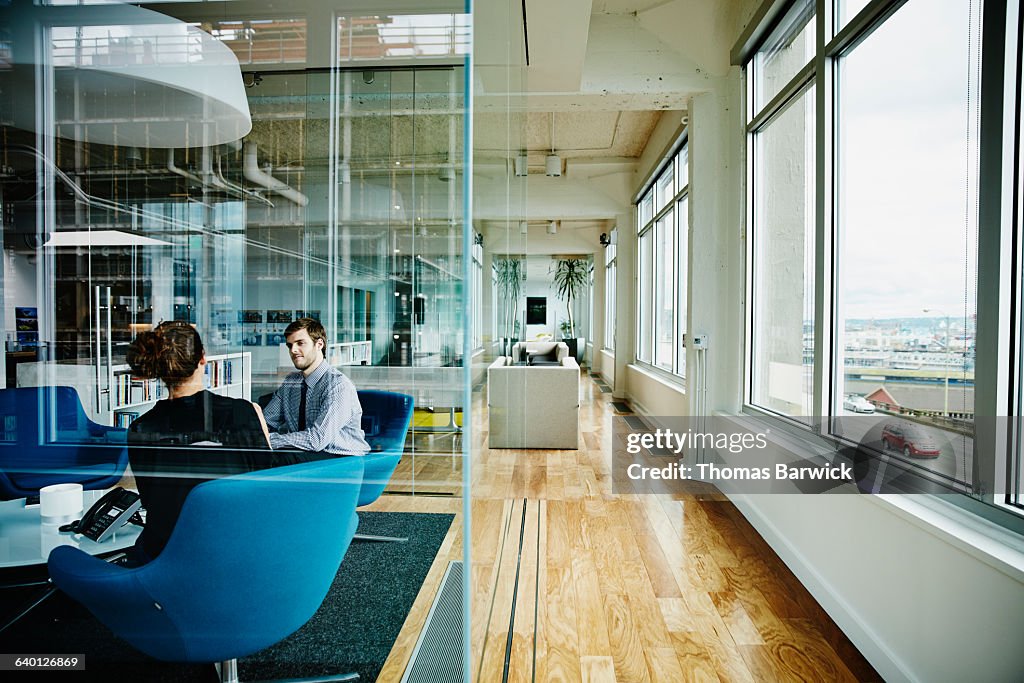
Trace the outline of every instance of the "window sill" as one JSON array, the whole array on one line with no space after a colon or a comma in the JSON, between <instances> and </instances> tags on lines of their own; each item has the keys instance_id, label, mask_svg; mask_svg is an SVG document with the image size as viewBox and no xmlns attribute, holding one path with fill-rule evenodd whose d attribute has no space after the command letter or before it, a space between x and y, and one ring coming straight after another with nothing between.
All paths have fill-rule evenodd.
<instances>
[{"instance_id":1,"label":"window sill","mask_svg":"<svg viewBox=\"0 0 1024 683\"><path fill-rule=\"evenodd\" d=\"M929 495L908 495L879 494L866 496L874 504L886 507L916 526L958 548L1019 582L1024 583L1024 540L1019 536L952 504L942 501L940 497Z\"/></svg>"},{"instance_id":2,"label":"window sill","mask_svg":"<svg viewBox=\"0 0 1024 683\"><path fill-rule=\"evenodd\" d=\"M668 387L686 394L686 380L685 376L674 375L668 372L641 362L634 361L627 366L635 371Z\"/></svg>"},{"instance_id":3,"label":"window sill","mask_svg":"<svg viewBox=\"0 0 1024 683\"><path fill-rule=\"evenodd\" d=\"M856 494L870 504L881 506L931 535L955 547L1015 580L1024 583L1024 537L953 504L943 501L941 496L925 494ZM741 419L748 428L752 419L773 430L769 441L800 459L808 459L815 456L827 458L836 452L828 440L812 433L800 433L794 429L777 430L780 421L748 412L740 414L716 412L714 416L726 419Z\"/></svg>"}]
</instances>

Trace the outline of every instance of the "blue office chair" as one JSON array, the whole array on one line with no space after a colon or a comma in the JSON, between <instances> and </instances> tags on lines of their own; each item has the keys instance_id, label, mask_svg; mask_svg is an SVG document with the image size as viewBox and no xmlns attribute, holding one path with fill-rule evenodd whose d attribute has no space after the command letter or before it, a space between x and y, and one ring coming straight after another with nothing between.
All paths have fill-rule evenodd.
<instances>
[{"instance_id":1,"label":"blue office chair","mask_svg":"<svg viewBox=\"0 0 1024 683\"><path fill-rule=\"evenodd\" d=\"M231 476L199 484L189 494L167 546L154 561L134 569L115 566L67 545L51 551L48 570L55 585L85 606L114 633L145 653L160 660L180 662L221 662L221 680L238 680L235 659L271 646L300 628L318 610L336 575L358 523L355 507L363 474L363 460L357 457L325 460ZM349 674L331 680L351 680L358 675Z\"/></svg>"},{"instance_id":2,"label":"blue office chair","mask_svg":"<svg viewBox=\"0 0 1024 683\"><path fill-rule=\"evenodd\" d=\"M362 507L371 504L380 497L390 480L404 452L406 436L413 416L414 402L412 397L405 394L373 390L359 390L357 394L363 411L362 426L367 443L371 446L371 451L362 458L365 463L364 483L360 491L358 506ZM358 540L406 542L407 538L355 534Z\"/></svg>"},{"instance_id":3,"label":"blue office chair","mask_svg":"<svg viewBox=\"0 0 1024 683\"><path fill-rule=\"evenodd\" d=\"M127 464L126 430L93 423L85 413L76 390L69 386L0 388L0 499L9 500L38 495L40 488L56 483L81 483L85 489L103 489L114 485L121 477Z\"/></svg>"}]
</instances>

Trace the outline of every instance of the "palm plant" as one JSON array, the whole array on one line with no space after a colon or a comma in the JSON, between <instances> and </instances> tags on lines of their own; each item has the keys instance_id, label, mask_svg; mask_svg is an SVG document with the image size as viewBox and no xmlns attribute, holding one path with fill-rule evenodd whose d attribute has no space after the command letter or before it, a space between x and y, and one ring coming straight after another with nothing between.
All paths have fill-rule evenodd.
<instances>
[{"instance_id":1,"label":"palm plant","mask_svg":"<svg viewBox=\"0 0 1024 683\"><path fill-rule=\"evenodd\" d=\"M514 336L516 325L518 321L518 305L522 289L523 264L522 260L515 258L500 258L493 262L496 283L504 304L502 325L506 339Z\"/></svg>"},{"instance_id":2,"label":"palm plant","mask_svg":"<svg viewBox=\"0 0 1024 683\"><path fill-rule=\"evenodd\" d=\"M553 282L555 286L557 298L566 302L568 318L569 337L575 336L575 324L572 313L573 303L589 284L590 276L594 266L586 259L578 258L562 259L555 262L553 270Z\"/></svg>"}]
</instances>

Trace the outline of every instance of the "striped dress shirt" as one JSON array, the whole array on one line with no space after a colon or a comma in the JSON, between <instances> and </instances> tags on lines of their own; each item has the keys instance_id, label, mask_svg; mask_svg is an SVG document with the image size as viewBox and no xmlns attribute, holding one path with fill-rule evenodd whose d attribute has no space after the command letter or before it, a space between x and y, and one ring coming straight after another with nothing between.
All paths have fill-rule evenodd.
<instances>
[{"instance_id":1,"label":"striped dress shirt","mask_svg":"<svg viewBox=\"0 0 1024 683\"><path fill-rule=\"evenodd\" d=\"M305 451L322 452L338 455L363 455L370 450L361 427L362 411L354 384L344 375L325 360L306 378L300 370L289 374L264 410L265 419L271 431L270 442L273 449L293 448ZM299 410L303 381L307 386L306 405L306 428L299 431Z\"/></svg>"}]
</instances>

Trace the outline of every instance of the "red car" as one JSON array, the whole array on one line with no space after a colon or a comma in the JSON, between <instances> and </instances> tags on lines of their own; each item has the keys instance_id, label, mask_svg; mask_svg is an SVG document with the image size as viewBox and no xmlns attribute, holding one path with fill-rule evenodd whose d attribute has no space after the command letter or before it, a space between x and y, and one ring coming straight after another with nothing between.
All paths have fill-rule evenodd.
<instances>
[{"instance_id":1,"label":"red car","mask_svg":"<svg viewBox=\"0 0 1024 683\"><path fill-rule=\"evenodd\" d=\"M898 450L908 457L938 457L942 451L939 445L922 429L916 425L905 423L888 423L883 427L881 439L884 450Z\"/></svg>"}]
</instances>

